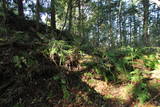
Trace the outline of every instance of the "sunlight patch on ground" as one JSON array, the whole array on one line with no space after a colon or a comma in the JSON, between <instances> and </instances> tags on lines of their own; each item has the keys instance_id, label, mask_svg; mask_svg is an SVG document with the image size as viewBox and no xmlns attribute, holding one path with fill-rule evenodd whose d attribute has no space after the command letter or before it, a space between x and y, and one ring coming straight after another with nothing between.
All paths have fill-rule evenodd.
<instances>
[{"instance_id":1,"label":"sunlight patch on ground","mask_svg":"<svg viewBox=\"0 0 160 107\"><path fill-rule=\"evenodd\" d=\"M123 84L112 85L114 84L107 84L107 82L104 82L106 81L96 79L90 75L90 77L86 77L86 75L83 75L81 80L87 84L92 88L98 93L103 96L103 98L107 101L109 99L118 99L122 105L126 103L131 103L131 107L136 107L134 106L141 107L157 107L151 102L149 102L145 104L141 104L138 102L133 101L133 95L132 91L135 86L133 85L135 84L124 83L126 84L121 83ZM155 87L159 89L160 88L159 85L156 84L156 87L155 85L152 87ZM152 84L149 86L153 85L153 83L149 83Z\"/></svg>"},{"instance_id":2,"label":"sunlight patch on ground","mask_svg":"<svg viewBox=\"0 0 160 107\"><path fill-rule=\"evenodd\" d=\"M129 86L124 84L125 85L119 85L115 86L110 84L107 84L107 82L100 80L98 80L94 78L86 78L86 76L82 76L82 81L89 85L92 89L93 87L95 91L103 96L105 97L103 98L111 98L120 99L122 101L128 102L129 99L130 101L131 95L132 97L130 90L131 92L131 90L133 86Z\"/></svg>"}]
</instances>

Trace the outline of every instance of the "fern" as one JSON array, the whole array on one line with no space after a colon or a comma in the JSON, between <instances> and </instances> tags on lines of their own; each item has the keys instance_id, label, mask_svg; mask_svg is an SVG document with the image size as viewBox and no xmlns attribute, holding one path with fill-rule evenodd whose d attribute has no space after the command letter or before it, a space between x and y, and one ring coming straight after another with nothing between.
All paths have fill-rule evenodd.
<instances>
[{"instance_id":1,"label":"fern","mask_svg":"<svg viewBox=\"0 0 160 107\"><path fill-rule=\"evenodd\" d=\"M143 59L145 63L145 66L151 68L151 69L155 69L159 66L156 66L160 64L160 62L158 58L157 58L156 54L150 54L152 55L144 56Z\"/></svg>"},{"instance_id":2,"label":"fern","mask_svg":"<svg viewBox=\"0 0 160 107\"><path fill-rule=\"evenodd\" d=\"M132 82L140 82L143 78L142 71L141 71L137 69L133 70L135 71L130 72L130 78Z\"/></svg>"},{"instance_id":3,"label":"fern","mask_svg":"<svg viewBox=\"0 0 160 107\"><path fill-rule=\"evenodd\" d=\"M74 54L75 48L69 45L64 41L60 40L59 41L57 40L54 40L50 41L50 42L47 48L48 49L46 49L42 52L48 55L51 57L55 54L56 54L60 57L60 61L59 65L62 65L66 60L66 56L71 55L73 52Z\"/></svg>"},{"instance_id":4,"label":"fern","mask_svg":"<svg viewBox=\"0 0 160 107\"><path fill-rule=\"evenodd\" d=\"M139 102L143 104L144 103L148 100L149 100L150 96L150 93L148 91L147 84L142 82L135 88L134 93L135 98L139 100Z\"/></svg>"},{"instance_id":5,"label":"fern","mask_svg":"<svg viewBox=\"0 0 160 107\"><path fill-rule=\"evenodd\" d=\"M63 98L65 99L69 99L70 95L70 92L68 90L67 80L64 76L64 74L60 73L56 75L52 78L52 79L56 81L60 81L61 88L63 93Z\"/></svg>"},{"instance_id":6,"label":"fern","mask_svg":"<svg viewBox=\"0 0 160 107\"><path fill-rule=\"evenodd\" d=\"M131 74L131 78L130 76L132 82L138 83L139 84L135 86L133 92L135 98L141 103L145 103L150 97L150 95L148 90L147 83L142 79L144 79L143 75L143 71L141 71L137 69L135 70L130 73Z\"/></svg>"}]
</instances>

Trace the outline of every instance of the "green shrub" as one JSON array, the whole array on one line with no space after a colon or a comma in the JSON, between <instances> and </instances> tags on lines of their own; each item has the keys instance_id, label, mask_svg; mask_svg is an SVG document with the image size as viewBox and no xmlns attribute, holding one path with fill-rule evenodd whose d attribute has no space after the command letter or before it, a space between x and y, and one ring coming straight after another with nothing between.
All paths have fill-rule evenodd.
<instances>
[{"instance_id":1,"label":"green shrub","mask_svg":"<svg viewBox=\"0 0 160 107\"><path fill-rule=\"evenodd\" d=\"M133 70L135 71L130 72L130 78L132 82L139 82L143 80L144 79L143 74L143 72L137 69Z\"/></svg>"},{"instance_id":2,"label":"green shrub","mask_svg":"<svg viewBox=\"0 0 160 107\"><path fill-rule=\"evenodd\" d=\"M63 93L63 98L65 99L69 99L70 95L70 92L68 90L67 79L65 79L64 75L61 73L58 74L53 77L53 80L58 81L60 81L61 88Z\"/></svg>"},{"instance_id":3,"label":"green shrub","mask_svg":"<svg viewBox=\"0 0 160 107\"><path fill-rule=\"evenodd\" d=\"M57 54L60 58L60 63L57 65L62 65L66 60L66 56L70 55L75 52L75 48L69 45L64 41L60 40L54 40L50 41L48 46L43 52L48 55L49 55L52 60L52 56L55 54Z\"/></svg>"},{"instance_id":4,"label":"green shrub","mask_svg":"<svg viewBox=\"0 0 160 107\"><path fill-rule=\"evenodd\" d=\"M145 103L148 99L149 101L150 95L150 93L149 93L146 81L143 80L145 79L143 75L144 71L141 71L137 69L135 70L130 73L132 75L130 77L132 82L136 83L135 88L134 86L133 92L134 98L138 100L140 103Z\"/></svg>"},{"instance_id":5,"label":"green shrub","mask_svg":"<svg viewBox=\"0 0 160 107\"><path fill-rule=\"evenodd\" d=\"M149 100L150 96L150 94L148 90L147 84L142 82L140 82L137 86L136 88L135 86L134 92L134 96L137 100L138 99L139 102L143 104L144 103L148 100Z\"/></svg>"},{"instance_id":6,"label":"green shrub","mask_svg":"<svg viewBox=\"0 0 160 107\"><path fill-rule=\"evenodd\" d=\"M15 65L15 67L20 68L24 67L25 66L28 68L34 66L38 64L37 60L32 56L27 54L28 53L22 53L19 55L13 56L12 61Z\"/></svg>"},{"instance_id":7,"label":"green shrub","mask_svg":"<svg viewBox=\"0 0 160 107\"><path fill-rule=\"evenodd\" d=\"M160 64L160 60L157 58L156 54L150 54L152 55L144 56L143 59L146 67L148 67L152 69L157 69L159 64Z\"/></svg>"}]
</instances>

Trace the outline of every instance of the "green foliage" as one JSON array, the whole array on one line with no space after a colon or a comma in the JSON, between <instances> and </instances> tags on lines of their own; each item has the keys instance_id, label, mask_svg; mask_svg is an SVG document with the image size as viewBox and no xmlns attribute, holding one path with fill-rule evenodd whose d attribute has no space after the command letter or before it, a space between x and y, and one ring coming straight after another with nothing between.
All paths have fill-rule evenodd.
<instances>
[{"instance_id":1,"label":"green foliage","mask_svg":"<svg viewBox=\"0 0 160 107\"><path fill-rule=\"evenodd\" d=\"M29 36L25 33L21 31L16 31L14 34L14 39L18 42L29 42Z\"/></svg>"},{"instance_id":2,"label":"green foliage","mask_svg":"<svg viewBox=\"0 0 160 107\"><path fill-rule=\"evenodd\" d=\"M67 88L66 85L61 85L63 93L63 98L65 99L69 99L70 95L70 93Z\"/></svg>"},{"instance_id":3,"label":"green foliage","mask_svg":"<svg viewBox=\"0 0 160 107\"><path fill-rule=\"evenodd\" d=\"M144 56L143 59L145 63L145 66L150 68L153 69L158 69L160 63L160 59L157 59L159 58L155 55L157 54L150 54L152 55Z\"/></svg>"},{"instance_id":4,"label":"green foliage","mask_svg":"<svg viewBox=\"0 0 160 107\"><path fill-rule=\"evenodd\" d=\"M37 36L42 40L46 42L49 40L45 37L49 35L45 35L39 32L37 32Z\"/></svg>"},{"instance_id":5,"label":"green foliage","mask_svg":"<svg viewBox=\"0 0 160 107\"><path fill-rule=\"evenodd\" d=\"M59 77L61 76L57 75L53 77L53 80L59 80L61 78Z\"/></svg>"},{"instance_id":6,"label":"green foliage","mask_svg":"<svg viewBox=\"0 0 160 107\"><path fill-rule=\"evenodd\" d=\"M142 80L147 77L148 79L149 72L144 71L146 69L149 68L154 69L159 69L159 66L160 62L158 54L154 54L146 55L144 57L144 49L137 48L133 48L128 46L129 47L124 47L117 49L109 51L103 51L99 52L98 50L95 52L93 53L97 53L98 57L96 60L97 61L89 62L85 63L86 66L91 68L95 68L94 69L95 72L100 74L104 77L106 81L111 77L110 74L112 75L112 79L116 80L116 78L115 74L116 74L120 77L117 77L122 80L130 80L133 82L138 82ZM138 67L138 69L133 68L133 64L136 63L136 59L144 60L144 64L147 68L140 68L144 70L140 70ZM143 62L141 66L141 63L139 66L141 67L142 66L143 67Z\"/></svg>"},{"instance_id":7,"label":"green foliage","mask_svg":"<svg viewBox=\"0 0 160 107\"><path fill-rule=\"evenodd\" d=\"M138 84L134 87L133 92L133 94L136 99L139 99L137 100L141 103L145 103L150 97L150 96L147 85L146 81L143 80L145 79L143 75L144 75L144 71L141 71L137 69L136 69L129 74L131 74L131 78L130 76L132 82L136 83Z\"/></svg>"},{"instance_id":8,"label":"green foliage","mask_svg":"<svg viewBox=\"0 0 160 107\"><path fill-rule=\"evenodd\" d=\"M142 50L139 48L127 47L128 55L132 56L133 60L135 58L140 58L142 55Z\"/></svg>"},{"instance_id":9,"label":"green foliage","mask_svg":"<svg viewBox=\"0 0 160 107\"><path fill-rule=\"evenodd\" d=\"M2 35L7 33L8 31L8 29L0 26L0 34Z\"/></svg>"},{"instance_id":10,"label":"green foliage","mask_svg":"<svg viewBox=\"0 0 160 107\"><path fill-rule=\"evenodd\" d=\"M94 47L92 46L90 42L86 42L88 43L81 44L80 49L88 53L92 53L94 51Z\"/></svg>"},{"instance_id":11,"label":"green foliage","mask_svg":"<svg viewBox=\"0 0 160 107\"><path fill-rule=\"evenodd\" d=\"M105 95L103 98L107 100L108 99L112 99L114 97L111 95Z\"/></svg>"},{"instance_id":12,"label":"green foliage","mask_svg":"<svg viewBox=\"0 0 160 107\"><path fill-rule=\"evenodd\" d=\"M63 77L61 73L58 74L53 77L53 80L60 81L60 83L63 93L63 98L65 99L69 99L70 95L70 91L69 93L68 88L67 81L64 77L64 75Z\"/></svg>"},{"instance_id":13,"label":"green foliage","mask_svg":"<svg viewBox=\"0 0 160 107\"><path fill-rule=\"evenodd\" d=\"M25 105L23 104L18 104L20 103L13 105L13 107L25 107Z\"/></svg>"},{"instance_id":14,"label":"green foliage","mask_svg":"<svg viewBox=\"0 0 160 107\"><path fill-rule=\"evenodd\" d=\"M23 57L15 56L13 58L13 62L15 65L15 67L22 68L22 63L27 64L27 63L26 59L22 56Z\"/></svg>"},{"instance_id":15,"label":"green foliage","mask_svg":"<svg viewBox=\"0 0 160 107\"><path fill-rule=\"evenodd\" d=\"M91 77L89 78L93 77L93 74L89 72L85 73L84 72L84 76Z\"/></svg>"},{"instance_id":16,"label":"green foliage","mask_svg":"<svg viewBox=\"0 0 160 107\"><path fill-rule=\"evenodd\" d=\"M114 75L114 72L113 74L111 70L108 62L104 62L104 59L99 57L97 57L97 59L90 62L86 62L81 65L88 67L86 68L93 68L96 74L102 75L101 76L105 79L103 80L108 81L110 79L111 80L115 80L116 79ZM88 76L90 74L89 72Z\"/></svg>"},{"instance_id":17,"label":"green foliage","mask_svg":"<svg viewBox=\"0 0 160 107\"><path fill-rule=\"evenodd\" d=\"M106 75L110 73L112 74L112 73L105 64L99 62L99 63L96 64L98 65L94 66L95 73L96 72L98 74L102 75L105 81L107 82L109 80L109 76L111 75ZM114 74L112 79L116 79L114 77Z\"/></svg>"},{"instance_id":18,"label":"green foliage","mask_svg":"<svg viewBox=\"0 0 160 107\"><path fill-rule=\"evenodd\" d=\"M37 65L38 63L36 59L30 55L30 56L26 53L21 53L21 55L17 56L13 56L13 59L12 60L15 65L15 67L19 68L20 69L23 67L27 67L27 68Z\"/></svg>"},{"instance_id":19,"label":"green foliage","mask_svg":"<svg viewBox=\"0 0 160 107\"><path fill-rule=\"evenodd\" d=\"M150 54L160 53L160 48L158 47L145 47L141 49L142 53L147 55Z\"/></svg>"},{"instance_id":20,"label":"green foliage","mask_svg":"<svg viewBox=\"0 0 160 107\"><path fill-rule=\"evenodd\" d=\"M146 83L140 82L137 86L136 88L135 86L134 93L134 97L139 100L139 102L143 104L144 103L148 100L149 100L150 96L149 91L148 93L148 88Z\"/></svg>"},{"instance_id":21,"label":"green foliage","mask_svg":"<svg viewBox=\"0 0 160 107\"><path fill-rule=\"evenodd\" d=\"M3 17L4 15L3 9L1 8L0 9L0 17ZM0 5L1 6L1 2Z\"/></svg>"},{"instance_id":22,"label":"green foliage","mask_svg":"<svg viewBox=\"0 0 160 107\"><path fill-rule=\"evenodd\" d=\"M47 49L44 50L44 53L50 56L50 57L55 54L57 54L60 58L60 64L59 65L63 64L66 60L66 56L71 55L75 50L72 46L68 45L65 41L59 40L60 41L56 40L54 40L50 41L50 42Z\"/></svg>"},{"instance_id":23,"label":"green foliage","mask_svg":"<svg viewBox=\"0 0 160 107\"><path fill-rule=\"evenodd\" d=\"M45 36L42 34L38 32L37 31L36 35L33 33L34 34L22 31L13 31L14 35L13 36L13 40L17 42L23 43L27 43L30 44L34 42L35 43L36 42L40 42L42 40L46 41L45 42L49 40L45 39Z\"/></svg>"},{"instance_id":24,"label":"green foliage","mask_svg":"<svg viewBox=\"0 0 160 107\"><path fill-rule=\"evenodd\" d=\"M130 72L131 75L130 76L131 81L134 82L138 82L143 80L144 78L142 74L143 72L137 69L133 70L135 71Z\"/></svg>"},{"instance_id":25,"label":"green foliage","mask_svg":"<svg viewBox=\"0 0 160 107\"><path fill-rule=\"evenodd\" d=\"M50 91L49 92L47 96L47 99L49 99L53 97L53 93L52 90Z\"/></svg>"},{"instance_id":26,"label":"green foliage","mask_svg":"<svg viewBox=\"0 0 160 107\"><path fill-rule=\"evenodd\" d=\"M126 69L131 67L127 67L128 65L128 63L129 61L125 59L125 54L127 54L123 51L120 51L116 50L118 51L113 51L108 53L107 55L110 63L114 66L115 71L117 71L117 73L125 73L123 74L127 75L127 70L129 69Z\"/></svg>"}]
</instances>

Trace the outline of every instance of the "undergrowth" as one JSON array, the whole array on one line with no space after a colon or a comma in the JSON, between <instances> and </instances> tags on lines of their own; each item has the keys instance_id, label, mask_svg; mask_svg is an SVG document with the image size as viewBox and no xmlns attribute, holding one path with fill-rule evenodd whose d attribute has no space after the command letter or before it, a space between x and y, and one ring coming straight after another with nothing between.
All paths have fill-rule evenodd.
<instances>
[{"instance_id":1,"label":"undergrowth","mask_svg":"<svg viewBox=\"0 0 160 107\"><path fill-rule=\"evenodd\" d=\"M153 53L150 51L146 53L144 49L128 47L124 47L117 49L109 51L110 50L105 50L101 51L99 48L98 50L94 49L93 53L90 54L86 54L85 51L82 51L74 46L70 45L66 42L62 40L50 40L48 45L41 49L43 54L46 56L53 62L58 66L64 67L63 66L68 59L68 56L78 55L79 54L81 55L80 59L84 58L88 55L88 60L87 57L86 57L85 61L82 61L81 66L86 66L84 67L89 68L85 70L93 69L93 71L91 72L85 73L85 76L90 76L91 78L98 74L99 75L101 75L102 79L103 80L108 83L113 82L117 83L118 81L122 81L122 83L130 83L135 85L133 88L132 92L134 99L140 102L140 103L144 103L148 101L151 97L151 95L148 89L148 83L147 79L150 77L145 75L150 75L150 71L160 69L160 60L158 52ZM25 67L28 68L32 66L37 65L38 63L34 57L30 55L26 54L21 54L13 56L13 62L16 68L20 69ZM60 83L63 94L63 98L65 99L69 99L71 95L69 89L68 85L68 81L66 75L62 72L57 75L53 75L53 80L58 81ZM19 32L18 31L18 35L23 33ZM52 95L51 93L50 96Z\"/></svg>"}]
</instances>

